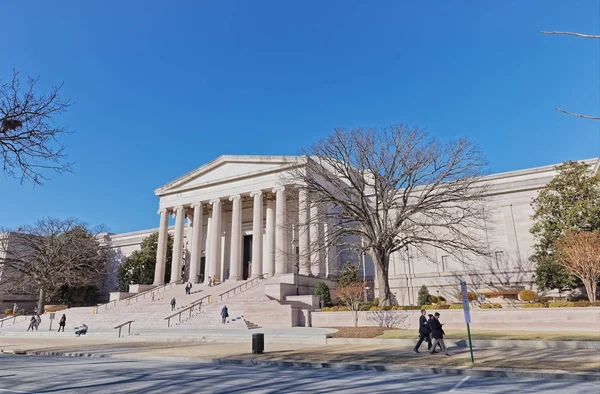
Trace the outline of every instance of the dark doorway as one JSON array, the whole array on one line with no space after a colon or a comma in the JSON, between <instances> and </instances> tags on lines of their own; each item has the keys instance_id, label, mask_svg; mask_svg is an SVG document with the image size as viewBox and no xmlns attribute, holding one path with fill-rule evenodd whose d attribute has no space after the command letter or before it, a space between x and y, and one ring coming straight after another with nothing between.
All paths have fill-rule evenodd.
<instances>
[{"instance_id":1,"label":"dark doorway","mask_svg":"<svg viewBox=\"0 0 600 394\"><path fill-rule=\"evenodd\" d=\"M204 276L206 261L206 257L201 257L200 266L199 277L200 275L200 283L204 283Z\"/></svg>"},{"instance_id":2,"label":"dark doorway","mask_svg":"<svg viewBox=\"0 0 600 394\"><path fill-rule=\"evenodd\" d=\"M245 235L243 243L243 258L242 263L243 267L242 271L242 279L247 280L250 274L250 264L252 256L252 239L253 239L252 235Z\"/></svg>"}]
</instances>

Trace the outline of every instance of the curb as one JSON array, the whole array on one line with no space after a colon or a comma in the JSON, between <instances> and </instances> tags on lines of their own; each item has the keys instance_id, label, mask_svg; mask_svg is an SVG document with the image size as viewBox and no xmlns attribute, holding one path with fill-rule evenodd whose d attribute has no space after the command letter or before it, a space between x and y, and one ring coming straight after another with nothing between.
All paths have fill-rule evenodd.
<instances>
[{"instance_id":1,"label":"curb","mask_svg":"<svg viewBox=\"0 0 600 394\"><path fill-rule=\"evenodd\" d=\"M260 366L272 366L306 368L342 370L373 371L404 373L441 374L483 377L501 377L519 379L559 380L582 381L600 381L600 373L588 372L574 372L543 370L524 370L504 368L494 368L478 367L470 368L435 366L418 366L406 365L372 364L336 363L328 362L284 361L250 359L200 358L182 357L114 355L95 353L78 353L43 351L2 350L3 354L15 354L45 356L97 358L108 358L134 360L150 360L172 362L193 362L201 364L239 365Z\"/></svg>"},{"instance_id":2,"label":"curb","mask_svg":"<svg viewBox=\"0 0 600 394\"><path fill-rule=\"evenodd\" d=\"M600 341L559 341L509 340L472 340L473 347L488 348L513 348L511 347L526 349L561 349L565 350L580 349L600 350ZM411 339L391 339L369 338L327 338L327 345L385 345L414 346L415 340ZM459 348L468 348L468 342L462 339L458 340L454 339L445 339L446 343Z\"/></svg>"}]
</instances>

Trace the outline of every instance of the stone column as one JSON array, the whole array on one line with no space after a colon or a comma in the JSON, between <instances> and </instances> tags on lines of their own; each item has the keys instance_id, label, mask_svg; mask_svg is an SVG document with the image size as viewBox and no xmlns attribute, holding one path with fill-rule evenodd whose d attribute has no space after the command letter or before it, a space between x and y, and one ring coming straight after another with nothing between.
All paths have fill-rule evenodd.
<instances>
[{"instance_id":1,"label":"stone column","mask_svg":"<svg viewBox=\"0 0 600 394\"><path fill-rule=\"evenodd\" d=\"M242 222L241 196L238 194L230 197L229 200L232 201L232 222L231 239L230 262L230 280L238 280L242 279L242 228L241 226Z\"/></svg>"},{"instance_id":2,"label":"stone column","mask_svg":"<svg viewBox=\"0 0 600 394\"><path fill-rule=\"evenodd\" d=\"M263 210L262 191L255 191L249 195L254 198L253 213L253 228L252 251L252 272L251 277L254 278L262 275L263 261L262 247L263 245Z\"/></svg>"},{"instance_id":3,"label":"stone column","mask_svg":"<svg viewBox=\"0 0 600 394\"><path fill-rule=\"evenodd\" d=\"M267 199L266 210L266 225L265 234L266 236L264 262L263 272L271 278L275 273L275 214L274 210L275 202L273 199Z\"/></svg>"},{"instance_id":4,"label":"stone column","mask_svg":"<svg viewBox=\"0 0 600 394\"><path fill-rule=\"evenodd\" d=\"M215 199L210 201L212 205L211 227L210 244L210 254L208 264L209 266L207 280L209 275L214 279L218 274L218 269L220 260L221 240L221 203L219 199Z\"/></svg>"},{"instance_id":5,"label":"stone column","mask_svg":"<svg viewBox=\"0 0 600 394\"><path fill-rule=\"evenodd\" d=\"M207 211L207 227L206 231L205 250L205 256L204 279L204 283L208 283L209 268L210 250L210 246L212 230L212 209L209 215Z\"/></svg>"},{"instance_id":6,"label":"stone column","mask_svg":"<svg viewBox=\"0 0 600 394\"><path fill-rule=\"evenodd\" d=\"M183 206L177 206L174 212L176 221L175 222L175 231L173 247L173 254L171 274L170 283L173 283L181 279L182 262L183 252L183 242L185 219L185 212Z\"/></svg>"},{"instance_id":7,"label":"stone column","mask_svg":"<svg viewBox=\"0 0 600 394\"><path fill-rule=\"evenodd\" d=\"M276 213L275 244L275 262L276 266L275 275L286 274L286 252L287 248L286 239L285 214L286 200L285 187L278 187L273 189L273 192L276 193L276 205L275 209Z\"/></svg>"},{"instance_id":8,"label":"stone column","mask_svg":"<svg viewBox=\"0 0 600 394\"><path fill-rule=\"evenodd\" d=\"M194 284L198 283L198 276L200 268L201 252L202 229L203 215L201 202L193 205L193 209L192 230L193 232L191 240L191 252L189 276L189 281Z\"/></svg>"},{"instance_id":9,"label":"stone column","mask_svg":"<svg viewBox=\"0 0 600 394\"><path fill-rule=\"evenodd\" d=\"M319 214L318 206L312 204L310 208L310 247L311 245L310 264L311 270L313 275L317 277L323 277L322 263L320 259L321 253L319 245L321 244L320 233L320 224L318 220Z\"/></svg>"},{"instance_id":10,"label":"stone column","mask_svg":"<svg viewBox=\"0 0 600 394\"><path fill-rule=\"evenodd\" d=\"M162 209L158 212L160 215L159 236L158 237L157 253L155 270L154 285L163 285L165 282L165 275L167 247L168 233L168 227L169 215L167 209Z\"/></svg>"},{"instance_id":11,"label":"stone column","mask_svg":"<svg viewBox=\"0 0 600 394\"><path fill-rule=\"evenodd\" d=\"M298 228L299 246L299 275L311 275L310 257L309 220L309 209L308 194L305 189L301 188L299 191L299 224Z\"/></svg>"}]
</instances>

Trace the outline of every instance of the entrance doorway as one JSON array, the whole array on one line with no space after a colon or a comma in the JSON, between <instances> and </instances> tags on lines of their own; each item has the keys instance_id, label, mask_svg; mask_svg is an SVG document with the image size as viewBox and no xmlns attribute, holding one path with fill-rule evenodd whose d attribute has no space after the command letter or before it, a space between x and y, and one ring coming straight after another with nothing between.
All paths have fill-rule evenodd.
<instances>
[{"instance_id":1,"label":"entrance doorway","mask_svg":"<svg viewBox=\"0 0 600 394\"><path fill-rule=\"evenodd\" d=\"M242 279L246 281L249 277L251 270L252 246L252 239L253 239L252 235L245 235L243 240L243 244L242 273Z\"/></svg>"},{"instance_id":2,"label":"entrance doorway","mask_svg":"<svg viewBox=\"0 0 600 394\"><path fill-rule=\"evenodd\" d=\"M200 278L199 283L204 283L204 277L206 261L206 257L201 257L200 262L200 269L199 274Z\"/></svg>"}]
</instances>

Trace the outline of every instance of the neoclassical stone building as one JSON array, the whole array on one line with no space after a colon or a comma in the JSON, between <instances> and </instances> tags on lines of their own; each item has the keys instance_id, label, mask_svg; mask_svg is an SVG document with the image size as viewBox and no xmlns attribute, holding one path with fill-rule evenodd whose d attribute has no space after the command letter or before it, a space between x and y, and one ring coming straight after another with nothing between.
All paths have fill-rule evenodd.
<instances>
[{"instance_id":1,"label":"neoclassical stone building","mask_svg":"<svg viewBox=\"0 0 600 394\"><path fill-rule=\"evenodd\" d=\"M299 265L299 274L323 277L336 277L343 262L352 261L359 267L359 272L369 278L375 277L372 259L349 250L328 250L320 256L304 253L314 239L327 236L328 228L325 224L316 231L297 231L299 223L308 223L311 213L307 194L295 185L287 183L285 175L299 158L276 156L222 156L157 189L155 193L159 198L159 228L120 234L107 234L106 239L117 253L120 261L138 248L143 238L155 232L159 232L159 240L155 284L164 284L167 232L174 236L173 261L170 278L172 282L183 279L196 283L210 277L226 280L242 280L262 275L270 276L294 272ZM533 268L530 259L534 240L530 233L532 209L530 203L542 187L555 176L555 165L546 166L491 175L484 178L492 190L488 204L490 220L486 225L485 237L490 257L483 257L467 264L456 260L439 250L434 251L434 259L428 259L411 249L395 253L390 265L390 284L399 304L416 304L418 289L425 283L431 292L453 300L460 279L467 281L472 289L489 297L512 296L520 289L532 287ZM600 165L600 157L583 161L597 172ZM114 283L114 270L107 277L108 288ZM169 216L175 217L171 226Z\"/></svg>"}]
</instances>

